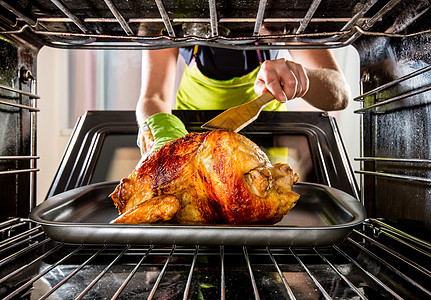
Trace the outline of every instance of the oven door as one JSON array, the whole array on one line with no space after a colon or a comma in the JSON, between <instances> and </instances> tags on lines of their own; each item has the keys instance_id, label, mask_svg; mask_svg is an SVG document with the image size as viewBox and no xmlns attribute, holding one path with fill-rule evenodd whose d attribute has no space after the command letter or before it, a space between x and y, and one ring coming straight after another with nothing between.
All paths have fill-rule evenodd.
<instances>
[{"instance_id":1,"label":"oven door","mask_svg":"<svg viewBox=\"0 0 431 300\"><path fill-rule=\"evenodd\" d=\"M352 170L335 121L332 117L320 112L265 112L261 113L258 119L240 132L253 141L267 154L272 163L281 162L288 162L300 176L300 181L321 184L341 190L359 199L357 187ZM139 148L136 146L137 128L134 111L89 111L78 120L60 165L47 196L49 198L59 193L72 189L94 183L109 181L117 181L129 175L136 165L140 158ZM199 132L203 131L200 126L221 112L220 111L173 111L184 122L189 132Z\"/></svg>"}]
</instances>

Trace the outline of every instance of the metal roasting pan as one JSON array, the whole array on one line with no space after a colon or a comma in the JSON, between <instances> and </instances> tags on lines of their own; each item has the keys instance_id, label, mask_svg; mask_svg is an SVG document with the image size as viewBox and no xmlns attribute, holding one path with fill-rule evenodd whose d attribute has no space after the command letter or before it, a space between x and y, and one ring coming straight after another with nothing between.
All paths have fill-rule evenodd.
<instances>
[{"instance_id":1,"label":"metal roasting pan","mask_svg":"<svg viewBox=\"0 0 431 300\"><path fill-rule=\"evenodd\" d=\"M323 185L311 183L297 183L293 190L301 195L297 204L282 221L274 225L247 225L243 226L221 225L206 225L192 226L164 224L110 224L110 221L118 216L118 212L108 195L113 191L118 182L103 182L82 187L59 194L48 199L36 207L30 214L30 219L42 225L46 235L55 240L70 243L117 244L195 245L260 246L289 246L302 247L329 246L343 241L356 225L360 224L366 217L365 209L359 201L352 196L342 191Z\"/></svg>"}]
</instances>

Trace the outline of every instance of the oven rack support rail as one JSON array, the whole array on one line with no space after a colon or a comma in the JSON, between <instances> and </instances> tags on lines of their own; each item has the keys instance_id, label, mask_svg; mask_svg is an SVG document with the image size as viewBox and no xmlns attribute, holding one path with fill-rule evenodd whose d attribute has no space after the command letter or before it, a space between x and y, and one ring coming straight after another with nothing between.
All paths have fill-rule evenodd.
<instances>
[{"instance_id":1,"label":"oven rack support rail","mask_svg":"<svg viewBox=\"0 0 431 300\"><path fill-rule=\"evenodd\" d=\"M41 16L30 15L19 7L4 0L0 0L0 4L17 18L4 29L0 28L0 34L9 35L18 35L29 32L38 37L43 37L46 45L59 48L106 49L159 49L171 47L181 47L195 45L202 45L220 47L231 49L267 49L304 48L336 48L350 45L362 35L367 35L404 38L418 35L429 34L431 30L427 30L411 33L399 33L428 12L429 6L422 7L420 11L413 14L404 22L402 27L395 29L389 28L376 32L369 30L389 12L401 2L401 0L370 0L363 3L358 2L357 9L351 17L314 17L321 7L326 5L324 0L313 0L304 16L276 18L264 17L267 10L267 0L256 1L258 7L253 18L239 16L228 18L218 16L217 6L217 0L208 0L207 4L209 15L189 18L181 17L172 17L163 0L154 0L160 16L160 18L147 18L140 15L126 19L123 14L117 7L112 0L94 0L94 4L104 3L111 13L112 17L98 17L94 16L81 18L70 8L60 0L50 0L58 10L55 16ZM225 33L221 28L225 23L252 24L253 30L246 34L232 37ZM142 35L132 30L131 24L163 23L164 29L157 35ZM294 24L292 32L272 34L260 34L263 23L268 24ZM209 24L209 30L200 33L178 34L174 26L178 24L197 24L202 28ZM310 24L324 22L344 24L336 31L321 31L307 30ZM94 24L117 26L121 27L123 34L114 34L89 29ZM70 24L76 25L76 30L63 31L51 29L57 24ZM378 4L380 8L370 17L364 16ZM261 43L266 45L256 45Z\"/></svg>"},{"instance_id":2,"label":"oven rack support rail","mask_svg":"<svg viewBox=\"0 0 431 300\"><path fill-rule=\"evenodd\" d=\"M427 93L431 93L431 81L420 86L415 86L411 84L416 81L423 82L422 77L429 78L431 71L431 66L424 67L391 81L352 99L355 101L361 102L363 107L354 111L355 113L363 115L368 113L377 115L390 113L396 110L403 109L407 109L411 106L415 105L416 97L420 97ZM413 157L389 157L366 156L362 157L355 157L354 160L362 162L361 170L355 170L356 173L368 176L380 177L427 184L431 184L431 178L423 176L414 176L407 174L397 174L380 171L370 170L364 169L364 162L372 162L375 164L396 164L399 166L430 166L431 162L431 158ZM393 93L389 90L396 88L399 84L409 82L412 88ZM388 98L386 95L390 95ZM409 84L404 85L409 86Z\"/></svg>"},{"instance_id":3,"label":"oven rack support rail","mask_svg":"<svg viewBox=\"0 0 431 300\"><path fill-rule=\"evenodd\" d=\"M17 168L4 170L0 170L0 180L2 175L24 174L28 173L30 177L30 192L29 196L31 209L35 206L36 200L35 189L36 179L35 181L36 174L39 170L36 166L36 162L40 157L36 155L36 140L37 130L36 115L40 110L37 106L37 100L41 98L35 94L36 85L35 80L29 71L27 71L26 80L29 80L30 92L0 84L0 106L8 107L12 114L20 114L20 112L24 110L29 112L30 116L28 125L30 134L29 153L28 155L6 155L0 156L0 161L6 161L10 162L17 161L28 161L29 168ZM19 80L24 80L22 76ZM21 103L29 103L27 105Z\"/></svg>"},{"instance_id":4,"label":"oven rack support rail","mask_svg":"<svg viewBox=\"0 0 431 300\"><path fill-rule=\"evenodd\" d=\"M323 248L285 248L269 247L257 248L245 246L241 248L197 246L193 247L144 245L140 247L128 245L73 245L54 242L45 236L41 228L25 218L4 220L0 225L0 298L9 299L35 293L41 300L57 293L69 299L79 299L109 290L111 299L136 295L138 291L131 282L135 280L142 280L142 275L151 277L145 288L141 287L138 294L152 300L170 287L166 281L180 279L176 284L178 296L187 299L204 289L216 290L211 298L229 299L228 283L238 274L248 279L245 289L241 289L242 296L258 299L267 297L268 286L261 287L268 281L277 286L276 293L288 299L301 299L301 282L314 284L313 293L326 299L336 298L341 294L349 299L367 299L378 295L393 299L422 299L431 297L428 283L431 279L431 244L377 219L368 219L341 244ZM216 280L211 283L195 284L204 277L209 278L209 271ZM328 273L321 274L323 269L335 276L337 282L325 283ZM116 275L117 280L111 282L113 271L119 265L120 271ZM239 267L243 272L235 272Z\"/></svg>"}]
</instances>

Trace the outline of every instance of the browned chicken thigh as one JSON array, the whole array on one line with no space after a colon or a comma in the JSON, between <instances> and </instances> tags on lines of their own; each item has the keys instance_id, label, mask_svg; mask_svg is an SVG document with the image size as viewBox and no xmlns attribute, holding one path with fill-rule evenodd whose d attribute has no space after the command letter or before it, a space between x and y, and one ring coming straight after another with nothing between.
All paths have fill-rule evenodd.
<instances>
[{"instance_id":1,"label":"browned chicken thigh","mask_svg":"<svg viewBox=\"0 0 431 300\"><path fill-rule=\"evenodd\" d=\"M151 223L158 222L180 224L272 224L281 220L295 205L300 196L290 190L300 177L285 162L272 165L263 151L254 143L240 134L224 130L217 130L203 133L191 133L181 138L169 142L144 160L127 178L123 178L111 196L121 215L112 222L119 223Z\"/></svg>"}]
</instances>

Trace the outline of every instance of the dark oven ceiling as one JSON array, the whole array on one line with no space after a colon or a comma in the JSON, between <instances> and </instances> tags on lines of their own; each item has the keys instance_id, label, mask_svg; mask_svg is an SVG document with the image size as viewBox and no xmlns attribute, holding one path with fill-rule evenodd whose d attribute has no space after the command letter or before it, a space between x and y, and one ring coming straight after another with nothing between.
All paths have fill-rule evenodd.
<instances>
[{"instance_id":1,"label":"dark oven ceiling","mask_svg":"<svg viewBox=\"0 0 431 300\"><path fill-rule=\"evenodd\" d=\"M419 34L415 25L415 32L409 30L409 25L421 19L425 20L431 1L373 0L343 1L321 0L263 0L259 1L237 0L200 0L190 1L148 0L40 0L24 1L0 0L0 34L13 35L21 37L35 45L47 45L64 48L160 48L193 45L197 44L229 48L253 49L265 44L267 48L288 47L326 48L347 46L363 35L405 36Z\"/></svg>"}]
</instances>

